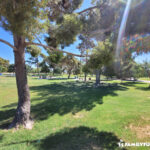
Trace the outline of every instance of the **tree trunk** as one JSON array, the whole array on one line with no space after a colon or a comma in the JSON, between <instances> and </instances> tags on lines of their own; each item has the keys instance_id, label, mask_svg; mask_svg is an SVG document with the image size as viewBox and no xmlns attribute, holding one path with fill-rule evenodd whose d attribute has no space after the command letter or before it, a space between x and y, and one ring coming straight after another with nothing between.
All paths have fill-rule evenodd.
<instances>
[{"instance_id":1,"label":"tree trunk","mask_svg":"<svg viewBox=\"0 0 150 150\"><path fill-rule=\"evenodd\" d=\"M18 104L15 116L13 121L11 125L10 124L10 128L14 127L18 127L18 126L22 125L26 128L32 128L33 122L30 117L30 99L29 88L27 82L27 76L25 62L25 38L21 36L16 36L15 34L14 39L14 44L17 49L18 50L14 52L15 58L15 64L16 80L18 95Z\"/></svg>"},{"instance_id":2,"label":"tree trunk","mask_svg":"<svg viewBox=\"0 0 150 150\"><path fill-rule=\"evenodd\" d=\"M84 80L86 83L87 79L87 74L85 72L84 76Z\"/></svg>"},{"instance_id":3,"label":"tree trunk","mask_svg":"<svg viewBox=\"0 0 150 150\"><path fill-rule=\"evenodd\" d=\"M53 77L55 74L55 69L53 67Z\"/></svg>"},{"instance_id":4,"label":"tree trunk","mask_svg":"<svg viewBox=\"0 0 150 150\"><path fill-rule=\"evenodd\" d=\"M95 85L98 86L100 85L100 70L96 70L96 81Z\"/></svg>"},{"instance_id":5,"label":"tree trunk","mask_svg":"<svg viewBox=\"0 0 150 150\"><path fill-rule=\"evenodd\" d=\"M40 79L40 74L39 65L39 61L37 57L37 68L38 76Z\"/></svg>"},{"instance_id":6,"label":"tree trunk","mask_svg":"<svg viewBox=\"0 0 150 150\"><path fill-rule=\"evenodd\" d=\"M70 72L68 75L68 79L70 79L70 74L71 76Z\"/></svg>"}]
</instances>

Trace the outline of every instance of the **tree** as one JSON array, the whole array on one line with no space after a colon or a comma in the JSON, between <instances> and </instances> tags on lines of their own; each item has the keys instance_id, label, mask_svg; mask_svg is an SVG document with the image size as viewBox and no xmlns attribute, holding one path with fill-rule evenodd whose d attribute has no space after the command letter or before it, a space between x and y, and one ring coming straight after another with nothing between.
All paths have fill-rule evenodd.
<instances>
[{"instance_id":1,"label":"tree","mask_svg":"<svg viewBox=\"0 0 150 150\"><path fill-rule=\"evenodd\" d=\"M40 27L41 23L37 21L40 17L40 8L42 9L43 5L44 7L44 2L42 3L43 2L37 0L33 1L27 0L16 0L10 1L8 0L4 1L0 0L0 23L5 30L9 31L13 34L14 46L7 42L3 40L0 41L3 42L13 48L14 52L15 60L15 68L17 85L18 95L18 105L16 113L13 121L9 128L16 127L21 124L22 125L27 128L31 128L33 122L32 121L30 115L30 97L27 79L26 69L24 56L25 54L25 48L27 45L25 40L31 41L33 38L32 34L33 36L38 31L37 29L41 30L40 29ZM8 9L10 13L8 13Z\"/></svg>"},{"instance_id":2,"label":"tree","mask_svg":"<svg viewBox=\"0 0 150 150\"><path fill-rule=\"evenodd\" d=\"M117 26L118 24L116 23L118 19L118 12L120 12L120 9L118 8L122 8L122 3L121 1L107 0L93 0L92 3L97 6L100 6L99 9L91 10L87 12L86 11L86 15L82 15L81 18L84 27L79 37L79 38L82 42L80 43L78 47L81 53L85 53L84 55L87 56L86 59L84 59L87 64L88 56L91 52L91 50L95 45L96 42L93 40L100 41L105 41L106 39L111 37L111 41L114 40L113 33L114 32L116 32ZM85 71L85 81L87 76ZM89 54L86 53L86 51L89 50Z\"/></svg>"},{"instance_id":3,"label":"tree","mask_svg":"<svg viewBox=\"0 0 150 150\"><path fill-rule=\"evenodd\" d=\"M37 45L52 50L61 51L61 50L41 44L42 43L35 43L33 42L37 35L44 31L45 31L47 25L48 19L48 14L52 14L57 12L60 15L64 14L60 11L63 10L64 12L66 8L70 9L73 8L72 11L78 7L80 3L76 3L74 0L74 3L78 6L72 5L70 7L70 2L68 7L66 7L66 2L62 1L58 1L56 2L49 0L51 1L42 0L44 1L34 0L35 1L27 0L14 0L12 1L8 0L2 1L4 0L0 0L0 24L5 30L10 31L13 35L14 45L13 45L6 41L0 38L0 42L2 42L13 48L14 52L16 70L15 68L17 85L18 95L18 104L15 116L10 128L15 127L22 125L26 128L31 128L33 123L33 122L30 115L30 101L29 86L28 88L26 69L24 56L25 54L25 48L30 45ZM53 10L53 7L56 3L56 6L60 7L62 9L56 10L58 9ZM52 8L48 10L51 12L47 12L48 8ZM8 9L10 13L8 13ZM57 18L57 16L53 18Z\"/></svg>"},{"instance_id":4,"label":"tree","mask_svg":"<svg viewBox=\"0 0 150 150\"><path fill-rule=\"evenodd\" d=\"M107 79L110 78L114 77L115 75L116 77L115 68L114 66L116 65L112 62L111 64L105 66L104 68L103 75L107 77Z\"/></svg>"},{"instance_id":5,"label":"tree","mask_svg":"<svg viewBox=\"0 0 150 150\"><path fill-rule=\"evenodd\" d=\"M88 62L91 69L92 68L94 71L95 69L96 77L96 83L95 83L97 87L100 83L100 75L103 67L107 65L112 61L113 57L113 48L111 43L107 40L103 42L99 42L97 46L94 48L92 53Z\"/></svg>"},{"instance_id":6,"label":"tree","mask_svg":"<svg viewBox=\"0 0 150 150\"><path fill-rule=\"evenodd\" d=\"M124 49L125 51L129 51L132 53L136 52L137 55L139 55L143 53L148 53L150 49L150 38L149 34L150 30L149 26L150 18L149 13L149 9L150 1L146 0L145 1L141 0L133 0L132 2L132 6L133 6L130 12L127 23L126 32L125 34L126 38L123 42L124 44Z\"/></svg>"},{"instance_id":7,"label":"tree","mask_svg":"<svg viewBox=\"0 0 150 150\"><path fill-rule=\"evenodd\" d=\"M48 66L49 65L47 65L45 60L43 60L40 64L39 66L41 67L41 71L42 73L46 73L50 72L50 70Z\"/></svg>"},{"instance_id":8,"label":"tree","mask_svg":"<svg viewBox=\"0 0 150 150\"><path fill-rule=\"evenodd\" d=\"M9 61L4 59L0 57L0 72L7 72L9 64Z\"/></svg>"},{"instance_id":9,"label":"tree","mask_svg":"<svg viewBox=\"0 0 150 150\"><path fill-rule=\"evenodd\" d=\"M15 65L14 64L10 64L8 67L8 72L11 72L9 73L13 72L12 73L15 72Z\"/></svg>"},{"instance_id":10,"label":"tree","mask_svg":"<svg viewBox=\"0 0 150 150\"><path fill-rule=\"evenodd\" d=\"M84 80L86 83L88 73L91 73L91 71L90 67L88 63L87 63L83 65L82 70L84 72L85 76L84 75Z\"/></svg>"},{"instance_id":11,"label":"tree","mask_svg":"<svg viewBox=\"0 0 150 150\"><path fill-rule=\"evenodd\" d=\"M130 38L124 38L123 43L123 48L122 46L124 53L130 53L128 52L133 53L135 54L133 55L137 54L135 55L141 55L141 54L150 52L150 35L148 34L137 34L133 36L130 36Z\"/></svg>"},{"instance_id":12,"label":"tree","mask_svg":"<svg viewBox=\"0 0 150 150\"><path fill-rule=\"evenodd\" d=\"M121 68L121 78L124 79L130 78L133 77L135 78L135 62L133 61L124 61L122 65L121 66L122 70Z\"/></svg>"},{"instance_id":13,"label":"tree","mask_svg":"<svg viewBox=\"0 0 150 150\"><path fill-rule=\"evenodd\" d=\"M72 72L76 69L79 63L77 59L74 57L70 55L66 55L62 60L62 64L63 70L66 70L68 74L68 79L70 79L70 76Z\"/></svg>"},{"instance_id":14,"label":"tree","mask_svg":"<svg viewBox=\"0 0 150 150\"><path fill-rule=\"evenodd\" d=\"M83 71L84 69L83 73L84 71L84 77L85 75L84 79L86 83L87 72L88 73L86 70L88 69L86 69L88 57L91 49L95 46L94 41L87 35L85 34L88 32L85 32L82 36L82 33L79 37L80 41L81 39L81 44L80 42L77 48L79 49L79 50L81 54L81 55L85 55L85 58L81 59L80 60L80 64L81 62L85 63ZM87 29L88 31L88 28Z\"/></svg>"},{"instance_id":15,"label":"tree","mask_svg":"<svg viewBox=\"0 0 150 150\"><path fill-rule=\"evenodd\" d=\"M150 63L146 61L144 61L142 65L144 70L144 77L150 77Z\"/></svg>"},{"instance_id":16,"label":"tree","mask_svg":"<svg viewBox=\"0 0 150 150\"><path fill-rule=\"evenodd\" d=\"M29 65L26 64L27 75L28 73L32 73L33 72L33 68Z\"/></svg>"},{"instance_id":17,"label":"tree","mask_svg":"<svg viewBox=\"0 0 150 150\"><path fill-rule=\"evenodd\" d=\"M149 11L150 1L148 0L142 1L144 0L139 0L139 4L138 2L134 0L136 5L138 6L134 7L133 8L130 12L129 18L128 19L126 31L126 35L131 35L138 34L149 33L150 31L149 24L150 20ZM140 3L141 2L143 3ZM140 5L137 5L138 4Z\"/></svg>"},{"instance_id":18,"label":"tree","mask_svg":"<svg viewBox=\"0 0 150 150\"><path fill-rule=\"evenodd\" d=\"M36 64L38 76L40 72L39 67L39 57L41 54L41 49L38 47L34 45L31 45L26 47L26 51L31 54L31 57L29 61L28 62L32 64Z\"/></svg>"},{"instance_id":19,"label":"tree","mask_svg":"<svg viewBox=\"0 0 150 150\"><path fill-rule=\"evenodd\" d=\"M57 67L55 68L53 73L56 74L62 74L62 68L61 67Z\"/></svg>"},{"instance_id":20,"label":"tree","mask_svg":"<svg viewBox=\"0 0 150 150\"><path fill-rule=\"evenodd\" d=\"M81 73L81 63L79 61L78 64L77 64L75 69L73 70L73 74L76 75L82 74Z\"/></svg>"},{"instance_id":21,"label":"tree","mask_svg":"<svg viewBox=\"0 0 150 150\"><path fill-rule=\"evenodd\" d=\"M55 51L57 52L53 52L49 53L48 51L49 56L47 56L46 61L48 64L50 69L51 67L53 70L53 76L55 72L55 71L59 69L57 68L60 68L60 64L63 58L64 57L62 52L61 52Z\"/></svg>"}]
</instances>

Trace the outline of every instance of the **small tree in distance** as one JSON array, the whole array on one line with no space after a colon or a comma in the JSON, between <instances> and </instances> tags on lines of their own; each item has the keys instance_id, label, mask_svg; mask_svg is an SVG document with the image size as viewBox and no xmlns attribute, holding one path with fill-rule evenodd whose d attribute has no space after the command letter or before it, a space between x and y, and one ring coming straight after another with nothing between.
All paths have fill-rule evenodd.
<instances>
[{"instance_id":1,"label":"small tree in distance","mask_svg":"<svg viewBox=\"0 0 150 150\"><path fill-rule=\"evenodd\" d=\"M66 70L68 74L68 79L70 79L71 72L72 74L73 72L76 68L77 68L79 63L77 59L74 57L70 55L66 55L62 60L62 66L63 70Z\"/></svg>"},{"instance_id":2,"label":"small tree in distance","mask_svg":"<svg viewBox=\"0 0 150 150\"><path fill-rule=\"evenodd\" d=\"M9 61L4 59L0 57L0 72L7 72L9 65Z\"/></svg>"},{"instance_id":3,"label":"small tree in distance","mask_svg":"<svg viewBox=\"0 0 150 150\"><path fill-rule=\"evenodd\" d=\"M45 60L49 66L49 68L52 68L53 70L53 76L56 71L57 73L57 69L60 68L61 62L63 58L64 57L62 52L56 51L55 52L54 52L49 53L48 51L49 56L47 56L47 58Z\"/></svg>"},{"instance_id":4,"label":"small tree in distance","mask_svg":"<svg viewBox=\"0 0 150 150\"><path fill-rule=\"evenodd\" d=\"M84 73L84 80L86 83L88 73L91 73L91 71L90 67L88 63L87 63L83 65L82 70Z\"/></svg>"},{"instance_id":5,"label":"small tree in distance","mask_svg":"<svg viewBox=\"0 0 150 150\"><path fill-rule=\"evenodd\" d=\"M15 65L14 64L10 64L8 68L8 72L13 73L15 72Z\"/></svg>"},{"instance_id":6,"label":"small tree in distance","mask_svg":"<svg viewBox=\"0 0 150 150\"><path fill-rule=\"evenodd\" d=\"M26 50L31 56L30 61L29 59L29 63L34 64L36 65L37 69L38 76L40 74L39 65L39 57L41 54L41 49L38 47L34 45L31 45L27 47Z\"/></svg>"},{"instance_id":7,"label":"small tree in distance","mask_svg":"<svg viewBox=\"0 0 150 150\"><path fill-rule=\"evenodd\" d=\"M112 44L108 41L110 40L106 40L102 42L98 42L98 45L94 48L92 53L88 62L89 63L89 67L95 71L96 75L96 81L95 85L98 86L100 85L100 78L101 72L103 67L107 65L112 61L113 57L113 49Z\"/></svg>"}]
</instances>

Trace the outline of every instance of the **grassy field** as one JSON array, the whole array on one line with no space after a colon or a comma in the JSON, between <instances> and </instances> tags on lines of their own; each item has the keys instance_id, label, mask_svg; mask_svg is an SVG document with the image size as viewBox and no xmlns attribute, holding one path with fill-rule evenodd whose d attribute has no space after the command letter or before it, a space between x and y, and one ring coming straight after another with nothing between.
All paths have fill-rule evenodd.
<instances>
[{"instance_id":1,"label":"grassy field","mask_svg":"<svg viewBox=\"0 0 150 150\"><path fill-rule=\"evenodd\" d=\"M139 80L141 80L150 81L150 78L143 77L145 78L139 78Z\"/></svg>"},{"instance_id":2,"label":"grassy field","mask_svg":"<svg viewBox=\"0 0 150 150\"><path fill-rule=\"evenodd\" d=\"M18 130L6 130L5 127L11 122L14 115L17 104L17 94L15 82L15 77L0 77L0 150L98 150L102 149L111 150L115 150L120 149L117 144L121 139L126 142L150 142L150 89L148 88L148 84L143 83L112 81L110 85L105 85L95 89L92 82L90 83L77 82L72 80L46 80L33 78L29 77L29 81L31 96L32 108L32 116L35 122L33 130L26 130L22 129ZM148 147L126 147L125 149L131 149L148 150ZM118 83L117 85L113 83Z\"/></svg>"}]
</instances>

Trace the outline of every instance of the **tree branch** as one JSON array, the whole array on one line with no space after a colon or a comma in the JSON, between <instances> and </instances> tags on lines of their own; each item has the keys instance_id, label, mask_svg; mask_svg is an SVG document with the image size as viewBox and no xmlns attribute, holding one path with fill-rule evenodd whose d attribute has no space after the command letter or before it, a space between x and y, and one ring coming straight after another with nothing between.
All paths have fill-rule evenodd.
<instances>
[{"instance_id":1,"label":"tree branch","mask_svg":"<svg viewBox=\"0 0 150 150\"><path fill-rule=\"evenodd\" d=\"M90 11L94 9L100 8L98 9L100 9L104 7L105 6L105 2L103 2L100 6L96 6L90 7L79 12L77 13L80 15L85 12Z\"/></svg>"},{"instance_id":2,"label":"tree branch","mask_svg":"<svg viewBox=\"0 0 150 150\"><path fill-rule=\"evenodd\" d=\"M92 6L94 7L90 7L86 9L79 12L78 13L79 15L85 12L90 11L94 9L99 8L99 6Z\"/></svg>"},{"instance_id":3,"label":"tree branch","mask_svg":"<svg viewBox=\"0 0 150 150\"><path fill-rule=\"evenodd\" d=\"M35 45L40 46L48 50L57 51L65 53L73 56L80 57L86 57L84 56L72 53L65 51L55 48L51 47L52 46L47 46L40 43L26 42L26 46L31 45Z\"/></svg>"},{"instance_id":4,"label":"tree branch","mask_svg":"<svg viewBox=\"0 0 150 150\"><path fill-rule=\"evenodd\" d=\"M1 42L9 46L15 50L13 51L17 51L17 48L8 42L2 39L0 39L0 43Z\"/></svg>"},{"instance_id":5,"label":"tree branch","mask_svg":"<svg viewBox=\"0 0 150 150\"><path fill-rule=\"evenodd\" d=\"M89 36L90 37L92 37L96 35L101 35L105 33L105 32L109 32L113 30L114 28L113 24L112 26L111 26L108 28L104 29L100 29L93 31L90 33L91 32L87 33Z\"/></svg>"},{"instance_id":6,"label":"tree branch","mask_svg":"<svg viewBox=\"0 0 150 150\"><path fill-rule=\"evenodd\" d=\"M39 38L35 35L36 38L41 45L42 43Z\"/></svg>"}]
</instances>

